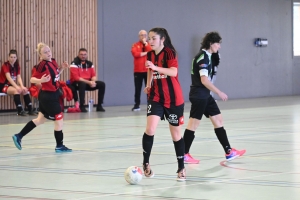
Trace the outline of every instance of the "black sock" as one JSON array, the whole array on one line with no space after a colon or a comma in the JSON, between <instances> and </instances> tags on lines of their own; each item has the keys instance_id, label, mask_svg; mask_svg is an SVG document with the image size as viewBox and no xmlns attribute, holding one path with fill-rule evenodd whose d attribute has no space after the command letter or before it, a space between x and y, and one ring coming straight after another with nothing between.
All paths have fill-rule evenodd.
<instances>
[{"instance_id":1,"label":"black sock","mask_svg":"<svg viewBox=\"0 0 300 200\"><path fill-rule=\"evenodd\" d=\"M20 95L21 94L15 94L14 97L14 101L17 108L18 113L20 113L23 109L21 102Z\"/></svg>"},{"instance_id":2,"label":"black sock","mask_svg":"<svg viewBox=\"0 0 300 200\"><path fill-rule=\"evenodd\" d=\"M143 151L143 158L144 156L143 164L149 163L149 160L153 144L154 138L154 136L150 136L145 133L144 133L142 141Z\"/></svg>"},{"instance_id":3,"label":"black sock","mask_svg":"<svg viewBox=\"0 0 300 200\"><path fill-rule=\"evenodd\" d=\"M185 129L184 135L183 137L185 145L185 154L189 153L190 148L195 137L195 134L194 136L195 131L190 131L192 130Z\"/></svg>"},{"instance_id":4,"label":"black sock","mask_svg":"<svg viewBox=\"0 0 300 200\"><path fill-rule=\"evenodd\" d=\"M18 135L22 140L22 136L23 137L35 128L36 126L33 121L29 121L23 128Z\"/></svg>"},{"instance_id":5,"label":"black sock","mask_svg":"<svg viewBox=\"0 0 300 200\"><path fill-rule=\"evenodd\" d=\"M29 112L32 111L32 102L31 102L29 94L25 94L27 95L24 95L24 100L25 104L27 107Z\"/></svg>"},{"instance_id":6,"label":"black sock","mask_svg":"<svg viewBox=\"0 0 300 200\"><path fill-rule=\"evenodd\" d=\"M227 155L230 152L231 148L231 147L228 140L227 136L226 131L223 127L218 128L214 129L217 137L219 141L223 147L224 150Z\"/></svg>"},{"instance_id":7,"label":"black sock","mask_svg":"<svg viewBox=\"0 0 300 200\"><path fill-rule=\"evenodd\" d=\"M175 142L176 141L173 141L175 149L176 155L178 162L178 168L179 170L184 168L184 151L185 147L184 147L185 145L184 140L181 138L180 140Z\"/></svg>"},{"instance_id":8,"label":"black sock","mask_svg":"<svg viewBox=\"0 0 300 200\"><path fill-rule=\"evenodd\" d=\"M63 134L62 130L58 131L54 131L54 135L56 140L57 146L59 146L63 145Z\"/></svg>"}]
</instances>

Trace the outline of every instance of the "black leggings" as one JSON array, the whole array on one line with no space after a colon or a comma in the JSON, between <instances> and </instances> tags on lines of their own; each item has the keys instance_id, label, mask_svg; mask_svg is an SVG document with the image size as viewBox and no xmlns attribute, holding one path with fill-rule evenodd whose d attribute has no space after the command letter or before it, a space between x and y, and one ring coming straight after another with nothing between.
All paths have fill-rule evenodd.
<instances>
[{"instance_id":1,"label":"black leggings","mask_svg":"<svg viewBox=\"0 0 300 200\"><path fill-rule=\"evenodd\" d=\"M105 91L105 83L102 81L94 81L96 82L96 86L92 88L92 87L84 82L78 81L79 82L74 82L71 84L67 86L72 90L74 101L78 101L78 97L77 90L79 91L79 97L80 105L83 106L85 102L85 92L86 90L91 91L97 90L98 88L98 105L104 104L103 103L103 102Z\"/></svg>"}]
</instances>

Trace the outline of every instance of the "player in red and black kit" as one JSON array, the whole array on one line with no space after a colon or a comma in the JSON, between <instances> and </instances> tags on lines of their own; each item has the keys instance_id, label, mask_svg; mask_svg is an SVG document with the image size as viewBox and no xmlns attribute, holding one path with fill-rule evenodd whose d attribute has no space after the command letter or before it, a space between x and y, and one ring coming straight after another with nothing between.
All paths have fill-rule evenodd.
<instances>
[{"instance_id":1,"label":"player in red and black kit","mask_svg":"<svg viewBox=\"0 0 300 200\"><path fill-rule=\"evenodd\" d=\"M187 127L184 132L185 150L185 163L194 164L199 163L199 160L195 159L190 155L189 151L193 141L195 137L195 132L200 123L203 115L210 119L214 127L214 131L218 139L224 150L226 160L229 161L243 155L247 150L237 150L231 147L229 143L226 131L223 125L223 119L219 108L215 100L210 93L211 91L218 95L224 102L228 99L227 95L218 89L211 81L214 72L213 67L211 59L212 53L217 53L221 46L220 45L222 39L218 32L211 32L207 33L203 39L199 53L195 56L193 60L191 74L192 84L190 88L189 98L191 102L191 106L190 115Z\"/></svg>"},{"instance_id":2,"label":"player in red and black kit","mask_svg":"<svg viewBox=\"0 0 300 200\"><path fill-rule=\"evenodd\" d=\"M41 84L42 86L38 96L39 102L39 113L37 118L27 123L20 133L16 134L12 137L16 147L20 150L22 149L21 142L22 138L31 131L37 126L44 123L48 119L54 121L54 134L56 141L56 145L55 152L71 152L72 150L63 145L63 134L62 130L63 126L63 115L60 103L60 96L62 95L59 89L59 80L61 71L69 66L65 61L59 69L57 62L52 58L52 54L50 49L47 45L43 43L38 43L37 50L42 61L36 66L36 71L30 79L31 83L37 84Z\"/></svg>"},{"instance_id":3,"label":"player in red and black kit","mask_svg":"<svg viewBox=\"0 0 300 200\"><path fill-rule=\"evenodd\" d=\"M145 62L147 59L147 52L152 51L151 47L147 41L147 33L145 30L141 30L140 32L139 30L139 41L133 44L131 50L134 60L134 78L135 92L134 99L135 103L133 109L132 107L132 111L140 111L141 93L141 91L143 83L147 84L147 69L145 66Z\"/></svg>"},{"instance_id":4,"label":"player in red and black kit","mask_svg":"<svg viewBox=\"0 0 300 200\"><path fill-rule=\"evenodd\" d=\"M142 141L143 149L143 169L146 177L153 177L154 174L149 165L149 160L153 144L154 136L159 120L167 119L169 123L169 127L174 145L178 163L177 178L178 181L185 181L186 177L184 163L184 142L181 136L181 126L184 122L183 118L184 104L184 100L180 84L178 80L178 62L175 48L173 46L170 38L166 29L162 28L154 28L149 31L149 43L152 49L153 50L147 53L147 60L145 64L148 69L147 87L143 91L148 94L147 125Z\"/></svg>"},{"instance_id":5,"label":"player in red and black kit","mask_svg":"<svg viewBox=\"0 0 300 200\"><path fill-rule=\"evenodd\" d=\"M22 94L24 99L25 104L28 110L28 114L31 115L36 115L32 110L32 105L29 94L28 95L28 90L23 84L20 73L20 66L17 57L17 51L15 50L10 50L8 60L2 65L0 75L0 91L7 94L12 95L13 95L14 101L17 108L18 115L21 116L25 116L27 115L23 108L20 95Z\"/></svg>"}]
</instances>

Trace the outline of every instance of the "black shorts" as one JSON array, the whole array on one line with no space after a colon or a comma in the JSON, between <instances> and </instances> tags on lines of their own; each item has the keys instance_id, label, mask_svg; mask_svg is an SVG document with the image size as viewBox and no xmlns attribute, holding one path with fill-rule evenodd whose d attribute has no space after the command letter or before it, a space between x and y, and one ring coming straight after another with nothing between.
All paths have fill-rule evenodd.
<instances>
[{"instance_id":1,"label":"black shorts","mask_svg":"<svg viewBox=\"0 0 300 200\"><path fill-rule=\"evenodd\" d=\"M60 94L59 90L58 90L54 92L50 91L46 91L40 90L38 98L39 102L39 112L41 112L44 116L46 118L53 121L62 119L63 117L63 115L60 103L60 98L61 94Z\"/></svg>"},{"instance_id":2,"label":"black shorts","mask_svg":"<svg viewBox=\"0 0 300 200\"><path fill-rule=\"evenodd\" d=\"M163 120L167 119L170 125L174 126L178 126L184 124L184 119L183 115L184 111L184 104L178 106L172 105L168 108L164 107L162 103L160 103L152 101L148 101L147 114L147 116L154 115L158 116Z\"/></svg>"},{"instance_id":3,"label":"black shorts","mask_svg":"<svg viewBox=\"0 0 300 200\"><path fill-rule=\"evenodd\" d=\"M0 83L0 92L3 93L7 93L7 90L9 86L10 86L12 85L3 84L5 83ZM3 91L3 89L4 89L4 90Z\"/></svg>"},{"instance_id":4,"label":"black shorts","mask_svg":"<svg viewBox=\"0 0 300 200\"><path fill-rule=\"evenodd\" d=\"M203 113L207 118L210 116L214 116L220 114L221 114L220 110L214 98L210 95L209 98L205 99L198 99L190 98L191 106L190 114L189 118L190 117L200 120L202 119Z\"/></svg>"}]
</instances>

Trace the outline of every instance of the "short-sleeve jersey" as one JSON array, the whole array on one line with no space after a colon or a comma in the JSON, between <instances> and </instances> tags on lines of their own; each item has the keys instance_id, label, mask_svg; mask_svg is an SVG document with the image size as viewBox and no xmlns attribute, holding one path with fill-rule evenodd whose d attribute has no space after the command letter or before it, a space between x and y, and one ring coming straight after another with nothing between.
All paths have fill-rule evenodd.
<instances>
[{"instance_id":1,"label":"short-sleeve jersey","mask_svg":"<svg viewBox=\"0 0 300 200\"><path fill-rule=\"evenodd\" d=\"M33 77L40 79L44 74L49 75L50 75L51 79L47 82L42 83L42 90L45 91L56 91L59 87L59 78L60 78L58 66L55 60L55 59L52 58L51 61L42 60L36 67L36 70L32 76Z\"/></svg>"},{"instance_id":2,"label":"short-sleeve jersey","mask_svg":"<svg viewBox=\"0 0 300 200\"><path fill-rule=\"evenodd\" d=\"M1 68L0 77L0 83L5 84L11 85L7 79L5 75L7 73L9 73L12 79L16 82L17 78L17 75L20 75L20 68L19 64L16 63L15 62L13 67L9 62L10 61L8 61L4 63Z\"/></svg>"},{"instance_id":3,"label":"short-sleeve jersey","mask_svg":"<svg viewBox=\"0 0 300 200\"><path fill-rule=\"evenodd\" d=\"M148 100L150 100L161 103L167 108L170 108L170 105L174 105L177 106L183 104L184 100L181 87L178 78L178 73L175 78L158 72L153 70L153 77L152 84L150 92L148 96ZM156 66L164 68L168 68L173 67L178 68L178 61L175 53L171 48L165 47L156 55L154 50L147 52L147 60L152 62Z\"/></svg>"},{"instance_id":4,"label":"short-sleeve jersey","mask_svg":"<svg viewBox=\"0 0 300 200\"><path fill-rule=\"evenodd\" d=\"M201 76L206 76L211 82L212 75L211 54L205 50L201 50L194 58L192 62L192 66L191 75L192 83L190 89L189 97L192 98L204 99L208 98L210 94L210 90L203 85L201 81Z\"/></svg>"}]
</instances>

